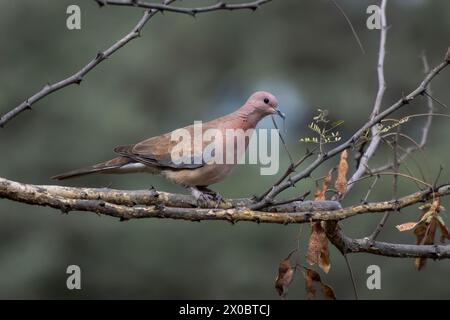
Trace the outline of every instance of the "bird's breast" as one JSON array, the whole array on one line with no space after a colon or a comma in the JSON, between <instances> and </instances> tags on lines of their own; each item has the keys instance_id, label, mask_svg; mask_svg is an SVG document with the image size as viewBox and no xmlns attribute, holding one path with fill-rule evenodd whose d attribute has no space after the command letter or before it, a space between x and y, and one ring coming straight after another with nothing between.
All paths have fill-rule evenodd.
<instances>
[{"instance_id":1,"label":"bird's breast","mask_svg":"<svg viewBox=\"0 0 450 320\"><path fill-rule=\"evenodd\" d=\"M195 169L187 170L189 169L181 170L165 170L161 173L168 179L174 183L185 186L206 186L214 184L219 182L225 179L232 171L233 165L223 164L211 164Z\"/></svg>"}]
</instances>

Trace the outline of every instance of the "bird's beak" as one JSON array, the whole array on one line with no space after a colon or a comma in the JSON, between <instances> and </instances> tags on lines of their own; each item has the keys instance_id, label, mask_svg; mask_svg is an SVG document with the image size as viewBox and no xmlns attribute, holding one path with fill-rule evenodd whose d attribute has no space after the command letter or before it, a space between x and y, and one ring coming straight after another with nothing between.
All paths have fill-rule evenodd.
<instances>
[{"instance_id":1,"label":"bird's beak","mask_svg":"<svg viewBox=\"0 0 450 320\"><path fill-rule=\"evenodd\" d=\"M286 115L278 109L276 109L276 111L277 115L281 117L283 119L287 118L286 117Z\"/></svg>"}]
</instances>

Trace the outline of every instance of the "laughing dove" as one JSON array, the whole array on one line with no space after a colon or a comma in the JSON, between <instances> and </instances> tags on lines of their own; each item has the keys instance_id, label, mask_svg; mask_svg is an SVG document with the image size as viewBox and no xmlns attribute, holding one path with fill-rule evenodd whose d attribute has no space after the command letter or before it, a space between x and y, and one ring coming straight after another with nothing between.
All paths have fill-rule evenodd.
<instances>
[{"instance_id":1,"label":"laughing dove","mask_svg":"<svg viewBox=\"0 0 450 320\"><path fill-rule=\"evenodd\" d=\"M215 130L216 133L222 134L224 146L230 139L234 139L230 142L234 145L236 137L227 135L227 131L240 129L252 132L260 120L269 115L277 114L284 117L278 108L278 102L274 95L262 90L251 95L243 106L237 110L227 115L202 124L200 131L195 128L195 124L158 136L150 138L133 145L118 146L114 150L119 156L104 162L58 175L52 178L59 180L95 173L124 173L145 172L162 175L172 182L190 189L196 200L209 200L213 198L219 198L218 194L207 188L209 185L217 183L223 180L228 176L235 164L228 161L218 162L210 162L205 155L205 142L200 141L200 148L194 146L198 134L206 134L207 129ZM184 151L180 157L174 160L175 148L180 148L180 143L174 136L179 136L179 132L189 134L194 138L181 145ZM228 149L224 148L225 152L220 155L213 151L209 153L209 158L215 156L227 158ZM244 153L248 146L249 136L246 136ZM204 157L201 160L197 159L199 155ZM240 155L233 155L234 160ZM236 152L235 145L232 152Z\"/></svg>"}]
</instances>

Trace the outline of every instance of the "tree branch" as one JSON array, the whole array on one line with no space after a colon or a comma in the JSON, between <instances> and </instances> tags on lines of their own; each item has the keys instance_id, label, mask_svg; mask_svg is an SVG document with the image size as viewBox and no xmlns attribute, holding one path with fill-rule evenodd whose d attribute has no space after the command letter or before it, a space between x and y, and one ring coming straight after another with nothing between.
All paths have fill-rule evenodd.
<instances>
[{"instance_id":1,"label":"tree branch","mask_svg":"<svg viewBox=\"0 0 450 320\"><path fill-rule=\"evenodd\" d=\"M420 245L396 244L384 242L372 241L368 238L360 239L353 239L345 235L335 222L328 222L325 228L328 238L339 251L344 254L353 253L367 253L389 257L406 258L426 258L439 259L450 258L450 244L444 245Z\"/></svg>"},{"instance_id":2,"label":"tree branch","mask_svg":"<svg viewBox=\"0 0 450 320\"><path fill-rule=\"evenodd\" d=\"M431 70L417 88L377 115L366 123L351 136L348 140L326 153L320 154L317 157L310 165L301 172L293 176L281 183L273 187L271 191L262 199L257 203L251 206L251 209L260 209L270 204L277 195L288 188L292 186L299 181L310 176L313 171L323 163L346 149L353 147L358 140L364 133L364 132L380 122L380 121L399 109L409 104L419 96L424 94L429 83L444 69L450 64L450 59L448 54L447 54L444 61Z\"/></svg>"},{"instance_id":3,"label":"tree branch","mask_svg":"<svg viewBox=\"0 0 450 320\"><path fill-rule=\"evenodd\" d=\"M372 112L370 118L372 121L379 113L381 108L382 102L386 88L386 85L384 73L384 67L386 39L387 33L386 8L387 0L381 0L380 12L381 26L380 39L377 68L378 80L378 90ZM377 149L380 141L379 130L378 124L371 127L371 132L372 138L366 150L363 154L359 162L359 166L348 182L346 194L351 190L353 186L352 182L359 179L361 177L366 173L366 169L369 161L372 157Z\"/></svg>"},{"instance_id":4,"label":"tree branch","mask_svg":"<svg viewBox=\"0 0 450 320\"><path fill-rule=\"evenodd\" d=\"M107 49L98 53L94 58L78 71L72 75L62 80L52 84L47 84L39 91L28 98L16 107L5 114L0 119L0 128L17 116L27 110L31 110L32 105L54 92L74 84L80 84L86 75L103 61L109 57L132 40L139 37L143 28L150 19L157 13L164 10L169 11L173 11L178 8L169 5L176 0L165 0L160 4L149 4L145 6L146 10L143 16L130 32ZM232 5L220 3L206 7L190 9L179 8L177 9L187 11L208 12L218 10L256 9L261 5L272 0L260 0L242 4L234 4ZM113 2L119 2L123 5L132 5L143 2L133 0L127 1L102 1L96 0L98 4L103 4L111 2L111 4L118 4Z\"/></svg>"},{"instance_id":5,"label":"tree branch","mask_svg":"<svg viewBox=\"0 0 450 320\"><path fill-rule=\"evenodd\" d=\"M254 11L258 9L260 5L270 2L272 0L260 0L239 4L228 4L221 1L215 4L203 7L190 8L184 7L178 7L165 4L153 3L137 0L95 0L100 6L109 5L124 6L137 7L156 10L161 11L166 11L186 14L194 16L198 13L202 13L215 11L222 10L235 10L248 9Z\"/></svg>"},{"instance_id":6,"label":"tree branch","mask_svg":"<svg viewBox=\"0 0 450 320\"><path fill-rule=\"evenodd\" d=\"M317 202L313 201L296 202L268 207L263 211L250 210L248 203L252 200L246 199L227 200L222 208L215 208L215 203L210 203L211 208L202 208L190 207L195 200L190 196L165 193L154 190L126 191L103 189L80 188L24 184L0 178L0 197L27 204L52 207L67 213L73 211L87 211L119 218L126 220L140 218L167 218L194 221L208 220L245 221L285 224L327 220L342 220L357 215L367 213L386 212L396 208L400 209L417 203L426 201L431 198L450 194L450 184L444 185L434 190L429 189L411 194L395 200L357 205L341 209L339 203L332 201ZM240 204L245 206L232 208L231 204Z\"/></svg>"},{"instance_id":7,"label":"tree branch","mask_svg":"<svg viewBox=\"0 0 450 320\"><path fill-rule=\"evenodd\" d=\"M140 20L130 32L107 49L98 53L95 57L77 72L67 78L53 84L47 84L39 91L27 99L15 108L3 115L0 119L0 128L3 128L5 124L26 110L31 110L32 105L50 94L61 89L73 84L80 84L86 74L87 74L103 61L108 58L114 53L132 40L140 36L141 31L145 25L159 10L146 10ZM169 4L176 0L165 0L164 3Z\"/></svg>"},{"instance_id":8,"label":"tree branch","mask_svg":"<svg viewBox=\"0 0 450 320\"><path fill-rule=\"evenodd\" d=\"M424 148L428 140L429 132L432 124L434 112L434 106L431 87L428 83L425 93L428 107L428 114L425 122L422 128L422 132L421 136L420 143L416 143L412 146L406 149L403 154L398 157L397 160L375 169L370 170L374 173L376 173L384 171L402 163L406 159L413 153ZM424 67L424 71L426 75L430 70L428 61L424 53L422 56L422 60Z\"/></svg>"}]
</instances>

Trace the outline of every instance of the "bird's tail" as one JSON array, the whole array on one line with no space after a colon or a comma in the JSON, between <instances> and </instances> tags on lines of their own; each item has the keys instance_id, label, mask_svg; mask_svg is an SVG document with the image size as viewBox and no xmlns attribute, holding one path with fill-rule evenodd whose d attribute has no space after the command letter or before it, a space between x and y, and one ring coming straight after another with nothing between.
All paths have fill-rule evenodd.
<instances>
[{"instance_id":1,"label":"bird's tail","mask_svg":"<svg viewBox=\"0 0 450 320\"><path fill-rule=\"evenodd\" d=\"M113 171L131 162L131 160L125 157L118 157L108 161L100 163L95 165L74 170L67 172L51 177L51 179L58 180L62 180L71 178L81 176L87 175L95 173L105 173Z\"/></svg>"}]
</instances>

